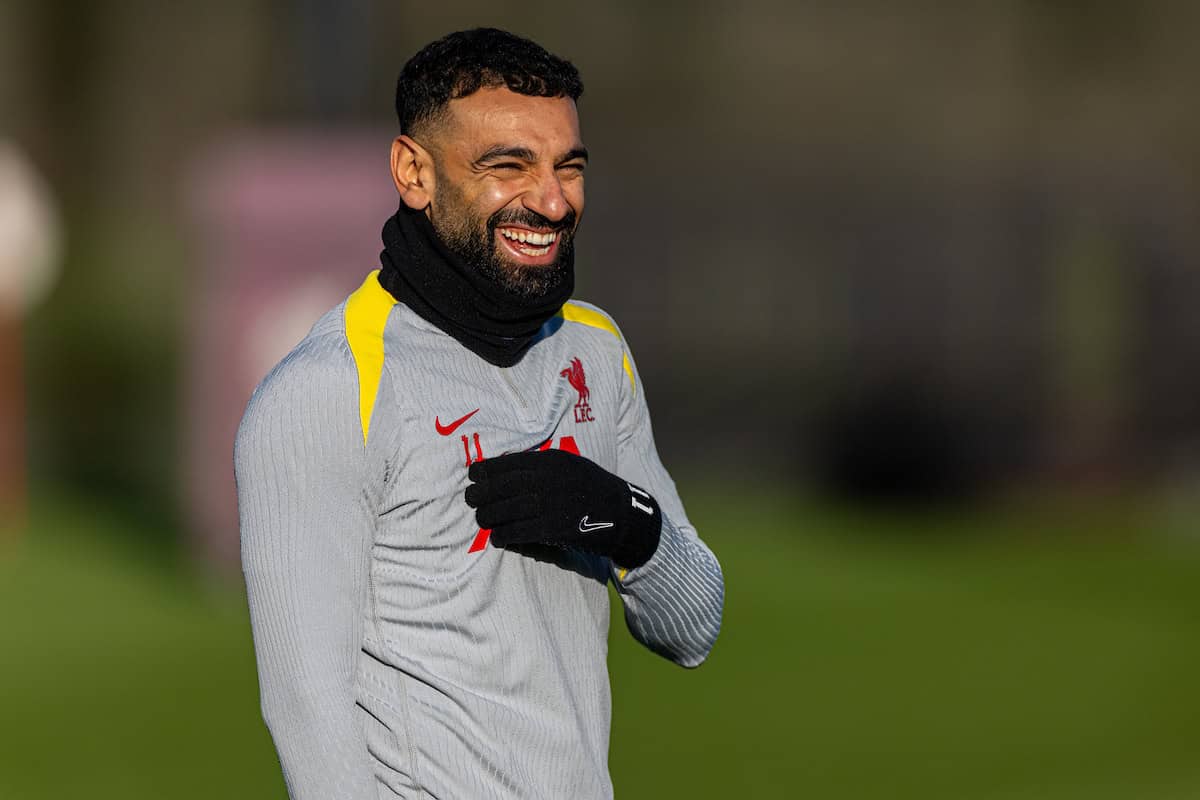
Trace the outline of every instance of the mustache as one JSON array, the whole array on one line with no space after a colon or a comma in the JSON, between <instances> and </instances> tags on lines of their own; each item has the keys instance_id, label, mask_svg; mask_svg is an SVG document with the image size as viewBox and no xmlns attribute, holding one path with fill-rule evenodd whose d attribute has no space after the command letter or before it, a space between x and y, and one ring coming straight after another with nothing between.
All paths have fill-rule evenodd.
<instances>
[{"instance_id":1,"label":"mustache","mask_svg":"<svg viewBox=\"0 0 1200 800\"><path fill-rule=\"evenodd\" d=\"M576 222L576 213L569 210L566 215L557 221L552 221L544 216L527 209L502 209L489 217L488 222L489 237L494 233L496 228L502 225L520 225L539 230L550 230L556 232L562 232L568 235L574 230Z\"/></svg>"}]
</instances>

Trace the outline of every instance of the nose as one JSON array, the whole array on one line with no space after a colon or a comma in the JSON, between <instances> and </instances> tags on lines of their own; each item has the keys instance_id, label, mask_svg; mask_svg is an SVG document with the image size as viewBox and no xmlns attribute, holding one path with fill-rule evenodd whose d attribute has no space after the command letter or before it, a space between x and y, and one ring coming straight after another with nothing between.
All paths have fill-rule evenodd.
<instances>
[{"instance_id":1,"label":"nose","mask_svg":"<svg viewBox=\"0 0 1200 800\"><path fill-rule=\"evenodd\" d=\"M560 179L555 170L551 169L539 173L535 185L524 195L523 204L529 210L537 213L553 222L557 222L563 219L571 211L571 207L565 194Z\"/></svg>"}]
</instances>

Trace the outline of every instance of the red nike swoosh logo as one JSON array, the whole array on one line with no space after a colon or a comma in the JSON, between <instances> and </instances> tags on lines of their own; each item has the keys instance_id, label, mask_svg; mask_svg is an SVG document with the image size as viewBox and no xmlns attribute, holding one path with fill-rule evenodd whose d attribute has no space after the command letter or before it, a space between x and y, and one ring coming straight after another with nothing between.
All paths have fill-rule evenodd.
<instances>
[{"instance_id":1,"label":"red nike swoosh logo","mask_svg":"<svg viewBox=\"0 0 1200 800\"><path fill-rule=\"evenodd\" d=\"M472 416L481 409L478 408L447 425L443 426L440 422L439 418L435 416L435 427L438 433L443 436L450 436L455 430Z\"/></svg>"}]
</instances>

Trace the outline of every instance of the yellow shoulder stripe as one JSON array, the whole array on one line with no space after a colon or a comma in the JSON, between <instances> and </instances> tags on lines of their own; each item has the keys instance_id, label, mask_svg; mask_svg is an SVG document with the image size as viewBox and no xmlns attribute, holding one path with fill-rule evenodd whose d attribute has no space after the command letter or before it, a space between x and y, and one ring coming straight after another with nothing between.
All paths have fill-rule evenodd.
<instances>
[{"instance_id":1,"label":"yellow shoulder stripe","mask_svg":"<svg viewBox=\"0 0 1200 800\"><path fill-rule=\"evenodd\" d=\"M364 441L366 445L371 418L383 372L384 356L383 332L390 313L396 301L377 281L378 269L369 273L362 285L347 299L344 314L347 340L357 366L359 385L359 411Z\"/></svg>"},{"instance_id":2,"label":"yellow shoulder stripe","mask_svg":"<svg viewBox=\"0 0 1200 800\"><path fill-rule=\"evenodd\" d=\"M622 344L623 368L630 381L632 390L636 393L636 385L631 364L624 348L624 344L616 327L606 316L596 311L568 302L563 305L560 313L564 320L578 323L610 332Z\"/></svg>"}]
</instances>

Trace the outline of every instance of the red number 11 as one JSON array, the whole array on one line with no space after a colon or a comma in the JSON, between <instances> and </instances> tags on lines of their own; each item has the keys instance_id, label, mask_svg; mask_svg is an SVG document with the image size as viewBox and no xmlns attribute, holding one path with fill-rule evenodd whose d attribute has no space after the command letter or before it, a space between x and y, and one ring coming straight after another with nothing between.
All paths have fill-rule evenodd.
<instances>
[{"instance_id":1,"label":"red number 11","mask_svg":"<svg viewBox=\"0 0 1200 800\"><path fill-rule=\"evenodd\" d=\"M466 461L465 466L468 467L473 463L469 447L469 443L467 435L463 435L460 437L463 444ZM479 433L475 432L473 436L473 439L476 455L475 461L484 461L481 449Z\"/></svg>"}]
</instances>

